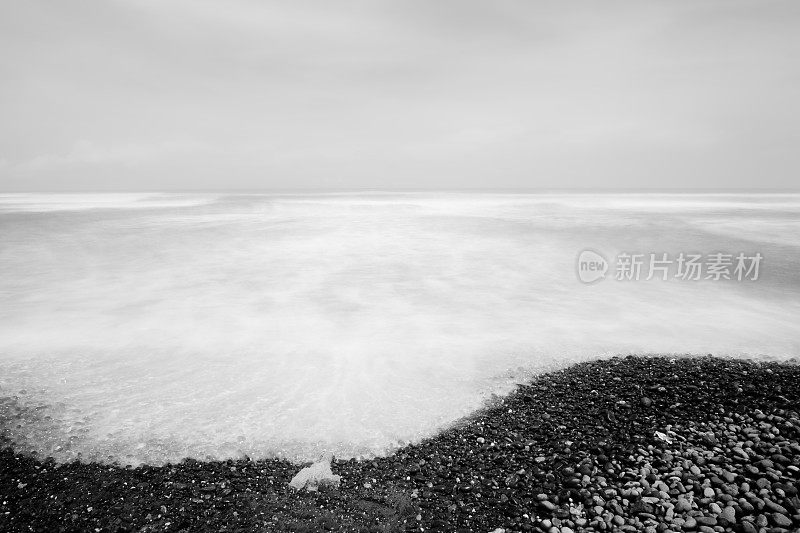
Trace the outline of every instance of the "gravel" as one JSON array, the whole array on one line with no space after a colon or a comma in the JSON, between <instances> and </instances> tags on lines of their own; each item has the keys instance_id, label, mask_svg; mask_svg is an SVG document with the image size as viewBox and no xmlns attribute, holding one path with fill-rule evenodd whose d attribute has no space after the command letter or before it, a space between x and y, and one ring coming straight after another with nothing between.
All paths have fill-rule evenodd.
<instances>
[{"instance_id":1,"label":"gravel","mask_svg":"<svg viewBox=\"0 0 800 533\"><path fill-rule=\"evenodd\" d=\"M0 453L0 531L370 531L545 532L620 531L662 533L687 531L764 533L800 531L800 366L791 363L751 362L709 357L630 357L581 363L518 386L514 392L426 441L405 447L389 457L364 461L333 460L332 470L343 478L338 488L308 492L287 487L301 466L278 460L203 462L188 460L172 465L129 468L91 463L60 464L17 454L8 444Z\"/></svg>"}]
</instances>

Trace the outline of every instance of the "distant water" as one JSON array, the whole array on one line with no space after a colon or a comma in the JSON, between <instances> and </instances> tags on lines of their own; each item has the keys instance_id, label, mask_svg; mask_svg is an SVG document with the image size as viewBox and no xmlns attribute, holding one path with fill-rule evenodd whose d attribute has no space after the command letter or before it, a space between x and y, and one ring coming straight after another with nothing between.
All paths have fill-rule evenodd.
<instances>
[{"instance_id":1,"label":"distant water","mask_svg":"<svg viewBox=\"0 0 800 533\"><path fill-rule=\"evenodd\" d=\"M502 393L530 374L585 359L632 352L709 353L778 359L798 356L800 334L800 195L601 195L453 194L205 195L0 195L0 423L19 448L57 458L158 464L187 457L211 458L280 456L307 460L328 449L340 456L382 454L405 442L426 436L477 408L491 393ZM588 247L612 259L621 252L762 253L758 281L619 281L609 278L588 286L577 280L576 256Z\"/></svg>"}]
</instances>

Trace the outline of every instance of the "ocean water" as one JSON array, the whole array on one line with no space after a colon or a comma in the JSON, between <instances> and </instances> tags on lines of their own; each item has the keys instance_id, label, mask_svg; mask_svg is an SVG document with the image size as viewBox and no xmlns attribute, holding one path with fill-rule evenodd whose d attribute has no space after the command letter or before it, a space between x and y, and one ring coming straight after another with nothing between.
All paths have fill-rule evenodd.
<instances>
[{"instance_id":1,"label":"ocean water","mask_svg":"<svg viewBox=\"0 0 800 533\"><path fill-rule=\"evenodd\" d=\"M0 429L22 450L56 458L160 464L185 458L284 457L295 460L314 459L327 450L341 457L377 455L432 434L533 374L582 360L631 353L713 354L780 360L798 356L800 336L800 195L378 193L374 194L240 195L141 194L57 195L0 195ZM666 279L616 281L613 261L622 253L762 254L758 279L683 280L670 273ZM578 279L576 257L586 248L599 252L612 265L605 278L588 285Z\"/></svg>"}]
</instances>

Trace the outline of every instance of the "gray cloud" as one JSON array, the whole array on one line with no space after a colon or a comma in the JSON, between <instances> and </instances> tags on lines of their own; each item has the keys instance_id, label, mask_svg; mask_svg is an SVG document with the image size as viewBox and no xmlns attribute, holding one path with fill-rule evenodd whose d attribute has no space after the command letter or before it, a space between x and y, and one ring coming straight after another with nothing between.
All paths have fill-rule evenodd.
<instances>
[{"instance_id":1,"label":"gray cloud","mask_svg":"<svg viewBox=\"0 0 800 533\"><path fill-rule=\"evenodd\" d=\"M795 102L800 82L800 5L793 1L613 2L445 1L278 2L187 0L133 0L61 2L33 0L0 4L0 190L103 190L237 188L652 187L792 187L800 166L800 107Z\"/></svg>"}]
</instances>

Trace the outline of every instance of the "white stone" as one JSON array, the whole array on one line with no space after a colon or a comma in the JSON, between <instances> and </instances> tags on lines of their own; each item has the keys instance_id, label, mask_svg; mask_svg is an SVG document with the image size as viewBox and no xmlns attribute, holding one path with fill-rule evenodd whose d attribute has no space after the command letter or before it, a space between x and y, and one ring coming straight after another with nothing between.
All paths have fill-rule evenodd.
<instances>
[{"instance_id":1,"label":"white stone","mask_svg":"<svg viewBox=\"0 0 800 533\"><path fill-rule=\"evenodd\" d=\"M328 455L322 460L300 470L292 479L289 484L292 487L297 490L305 489L309 491L315 491L322 487L330 486L334 487L338 487L342 477L332 473L331 466L332 456Z\"/></svg>"}]
</instances>

